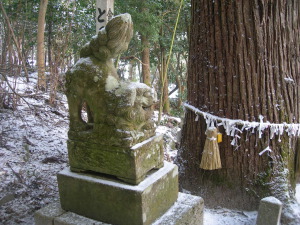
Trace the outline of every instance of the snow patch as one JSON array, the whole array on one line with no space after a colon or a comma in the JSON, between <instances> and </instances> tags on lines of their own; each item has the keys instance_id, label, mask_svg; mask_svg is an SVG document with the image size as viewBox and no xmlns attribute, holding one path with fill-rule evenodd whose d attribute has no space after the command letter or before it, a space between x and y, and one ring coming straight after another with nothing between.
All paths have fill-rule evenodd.
<instances>
[{"instance_id":1,"label":"snow patch","mask_svg":"<svg viewBox=\"0 0 300 225\"><path fill-rule=\"evenodd\" d=\"M270 197L266 197L261 200L266 201L274 204L281 205L282 205L282 202L276 198L272 196L268 196Z\"/></svg>"},{"instance_id":2,"label":"snow patch","mask_svg":"<svg viewBox=\"0 0 300 225\"><path fill-rule=\"evenodd\" d=\"M284 78L285 82L289 84L294 84L294 80L292 78L288 77Z\"/></svg>"},{"instance_id":3,"label":"snow patch","mask_svg":"<svg viewBox=\"0 0 300 225\"><path fill-rule=\"evenodd\" d=\"M146 213L143 213L143 222L146 222L147 218L147 217Z\"/></svg>"},{"instance_id":4,"label":"snow patch","mask_svg":"<svg viewBox=\"0 0 300 225\"><path fill-rule=\"evenodd\" d=\"M160 135L155 135L157 136L154 136L146 140L144 140L144 141L137 144L131 147L131 150L135 150L143 146L144 145L148 144L148 143L153 141L153 140L157 139L158 142L161 138Z\"/></svg>"},{"instance_id":5,"label":"snow patch","mask_svg":"<svg viewBox=\"0 0 300 225\"><path fill-rule=\"evenodd\" d=\"M70 72L73 73L76 71L74 70L80 70L78 69L82 66L80 65L89 65L91 67L97 68L92 61L90 57L85 57L87 58L80 58L76 63L71 69Z\"/></svg>"},{"instance_id":6,"label":"snow patch","mask_svg":"<svg viewBox=\"0 0 300 225\"><path fill-rule=\"evenodd\" d=\"M257 215L257 211L244 211L232 210L224 208L209 209L205 208L204 211L204 225L251 225L255 224Z\"/></svg>"},{"instance_id":7,"label":"snow patch","mask_svg":"<svg viewBox=\"0 0 300 225\"><path fill-rule=\"evenodd\" d=\"M177 169L173 171L172 176L173 178L177 176L178 176L178 169Z\"/></svg>"},{"instance_id":8,"label":"snow patch","mask_svg":"<svg viewBox=\"0 0 300 225\"><path fill-rule=\"evenodd\" d=\"M127 13L119 15L121 18L123 22L127 23L131 23L131 15Z\"/></svg>"},{"instance_id":9,"label":"snow patch","mask_svg":"<svg viewBox=\"0 0 300 225\"><path fill-rule=\"evenodd\" d=\"M295 196L298 203L300 204L300 184L297 184L296 187L296 192Z\"/></svg>"},{"instance_id":10,"label":"snow patch","mask_svg":"<svg viewBox=\"0 0 300 225\"><path fill-rule=\"evenodd\" d=\"M114 77L110 75L109 75L106 80L105 89L105 91L110 92L118 88L119 86L120 85L118 80Z\"/></svg>"}]
</instances>

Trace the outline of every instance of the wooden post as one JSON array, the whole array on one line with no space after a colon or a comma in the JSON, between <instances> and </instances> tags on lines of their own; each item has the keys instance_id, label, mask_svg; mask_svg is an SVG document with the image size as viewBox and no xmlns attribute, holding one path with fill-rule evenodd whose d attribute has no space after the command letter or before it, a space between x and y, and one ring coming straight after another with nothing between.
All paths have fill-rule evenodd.
<instances>
[{"instance_id":1,"label":"wooden post","mask_svg":"<svg viewBox=\"0 0 300 225\"><path fill-rule=\"evenodd\" d=\"M96 34L98 33L100 29L104 27L107 23L114 15L114 0L96 0Z\"/></svg>"}]
</instances>

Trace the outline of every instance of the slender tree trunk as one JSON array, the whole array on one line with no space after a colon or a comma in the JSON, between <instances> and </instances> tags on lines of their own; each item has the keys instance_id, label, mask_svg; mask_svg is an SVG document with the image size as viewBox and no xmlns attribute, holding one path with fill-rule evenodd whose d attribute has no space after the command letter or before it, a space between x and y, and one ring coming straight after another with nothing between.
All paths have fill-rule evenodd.
<instances>
[{"instance_id":1,"label":"slender tree trunk","mask_svg":"<svg viewBox=\"0 0 300 225\"><path fill-rule=\"evenodd\" d=\"M9 41L8 36L9 35L5 35L5 34L9 34L9 31L6 31L9 29L5 29L2 47L2 51L1 62L2 65L5 65L7 61L8 44ZM4 28L6 27L4 26L3 26Z\"/></svg>"},{"instance_id":2,"label":"slender tree trunk","mask_svg":"<svg viewBox=\"0 0 300 225\"><path fill-rule=\"evenodd\" d=\"M300 0L264 0L216 1L192 0L192 16L190 42L190 51L187 83L188 93L187 99L190 104L202 110L223 118L259 121L259 115L264 115L264 120L273 123L299 123L299 90L300 78L299 74L300 62ZM295 151L300 151L295 147L296 139L285 135L270 140L270 134L266 131L263 137L259 140L257 130L250 130L242 132L237 146L230 145L232 138L225 135L223 129L223 142L219 144L222 164L222 169L210 171L200 169L199 166L206 137L204 132L207 128L204 120L201 116L199 121L195 121L195 114L187 109L182 134L181 145L177 161L180 171L181 188L188 189L204 197L206 204L213 206L217 205L250 209L256 208L261 198L272 195L284 202L283 224L299 224L299 215L295 215L291 208L289 203L294 202L295 178ZM272 152L259 155L268 145ZM289 213L294 218L289 218Z\"/></svg>"},{"instance_id":3,"label":"slender tree trunk","mask_svg":"<svg viewBox=\"0 0 300 225\"><path fill-rule=\"evenodd\" d=\"M158 122L162 121L161 120L162 114L163 112L169 114L170 110L169 98L168 85L168 79L166 70L167 68L167 59L165 55L165 51L163 47L161 47L161 51L159 72L160 76L160 95L161 93L159 104L159 109Z\"/></svg>"},{"instance_id":4,"label":"slender tree trunk","mask_svg":"<svg viewBox=\"0 0 300 225\"><path fill-rule=\"evenodd\" d=\"M8 47L7 45L8 53L8 63L10 66L12 70L13 64L13 56L12 58L13 54L13 47L11 39L11 33L10 30L7 36L8 36Z\"/></svg>"},{"instance_id":5,"label":"slender tree trunk","mask_svg":"<svg viewBox=\"0 0 300 225\"><path fill-rule=\"evenodd\" d=\"M38 20L38 25L37 44L37 56L38 76L38 89L43 91L46 90L46 85L45 66L45 62L44 43L44 39L45 23L45 19L47 8L48 0L41 0L40 3L39 13Z\"/></svg>"},{"instance_id":6,"label":"slender tree trunk","mask_svg":"<svg viewBox=\"0 0 300 225\"><path fill-rule=\"evenodd\" d=\"M164 48L161 47L161 51L160 64L161 62L160 71L160 80L161 88L160 86L161 93L159 105L159 111L158 122L160 122L162 114L162 112L169 114L170 112L170 108L168 90L168 79L166 69L167 71L167 59L166 57Z\"/></svg>"},{"instance_id":7,"label":"slender tree trunk","mask_svg":"<svg viewBox=\"0 0 300 225\"><path fill-rule=\"evenodd\" d=\"M133 60L132 59L129 63L129 78L127 78L131 81L133 81L134 76L135 64L134 66L135 61Z\"/></svg>"},{"instance_id":8,"label":"slender tree trunk","mask_svg":"<svg viewBox=\"0 0 300 225\"><path fill-rule=\"evenodd\" d=\"M162 79L162 92L163 98L162 96L163 102L162 100L163 111L164 113L169 114L170 112L169 93L168 86L169 81L168 83L167 68L167 58L165 54L165 52L163 49L162 56L162 75L161 73Z\"/></svg>"},{"instance_id":9,"label":"slender tree trunk","mask_svg":"<svg viewBox=\"0 0 300 225\"><path fill-rule=\"evenodd\" d=\"M143 82L149 86L151 86L150 69L150 53L149 42L148 38L144 35L141 35L141 42L143 47L142 56L142 72Z\"/></svg>"},{"instance_id":10,"label":"slender tree trunk","mask_svg":"<svg viewBox=\"0 0 300 225\"><path fill-rule=\"evenodd\" d=\"M176 73L176 84L178 92L177 105L177 109L179 109L182 105L182 99L184 90L183 81L183 67L182 62L181 53L177 53L176 55L177 63L176 70L171 64L170 67L175 75Z\"/></svg>"},{"instance_id":11,"label":"slender tree trunk","mask_svg":"<svg viewBox=\"0 0 300 225\"><path fill-rule=\"evenodd\" d=\"M48 26L48 64L50 68L52 65L52 22L50 19ZM50 12L52 15L52 10ZM50 16L51 18L51 15Z\"/></svg>"},{"instance_id":12,"label":"slender tree trunk","mask_svg":"<svg viewBox=\"0 0 300 225\"><path fill-rule=\"evenodd\" d=\"M180 76L176 76L176 81L178 89L178 93L177 108L179 109L182 105L182 93L183 87L181 81Z\"/></svg>"},{"instance_id":13,"label":"slender tree trunk","mask_svg":"<svg viewBox=\"0 0 300 225\"><path fill-rule=\"evenodd\" d=\"M33 64L35 57L35 52L36 52L33 45L31 53L31 67L35 66Z\"/></svg>"}]
</instances>

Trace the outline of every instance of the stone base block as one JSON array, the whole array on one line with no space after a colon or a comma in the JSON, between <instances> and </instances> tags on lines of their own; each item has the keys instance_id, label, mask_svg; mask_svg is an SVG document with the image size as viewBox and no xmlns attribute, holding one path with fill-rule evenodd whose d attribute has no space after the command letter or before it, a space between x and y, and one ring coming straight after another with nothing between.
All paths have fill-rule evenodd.
<instances>
[{"instance_id":1,"label":"stone base block","mask_svg":"<svg viewBox=\"0 0 300 225\"><path fill-rule=\"evenodd\" d=\"M182 193L179 193L179 194L178 198L176 202L164 215L155 221L152 225L203 225L203 218L204 202L202 198L200 197Z\"/></svg>"},{"instance_id":2,"label":"stone base block","mask_svg":"<svg viewBox=\"0 0 300 225\"><path fill-rule=\"evenodd\" d=\"M203 225L203 214L204 202L202 198L194 196L187 194L179 193L178 199L172 207L163 215L155 221L152 225ZM53 203L35 213L35 224L38 225L49 225L47 224L56 225L109 225L109 224L97 221L81 216L80 215L62 210L59 203Z\"/></svg>"},{"instance_id":3,"label":"stone base block","mask_svg":"<svg viewBox=\"0 0 300 225\"><path fill-rule=\"evenodd\" d=\"M81 141L68 140L68 152L71 171L76 172L83 172L90 171L102 173L115 176L124 181L131 184L138 184L143 180L149 171L156 168L157 169L162 167L164 158L163 151L163 135L157 135L131 147L125 147L123 148L103 145L96 143L80 140Z\"/></svg>"},{"instance_id":4,"label":"stone base block","mask_svg":"<svg viewBox=\"0 0 300 225\"><path fill-rule=\"evenodd\" d=\"M138 185L133 186L122 182L118 182L113 179L87 174L83 174L71 172L69 167L58 174L58 183L61 205L64 210L70 211L83 216L103 222L121 225L146 225L150 224L165 213L176 201L178 194L178 169L176 165L165 162L164 167L151 174Z\"/></svg>"},{"instance_id":5,"label":"stone base block","mask_svg":"<svg viewBox=\"0 0 300 225\"><path fill-rule=\"evenodd\" d=\"M61 208L60 203L53 203L39 210L35 213L35 224L40 225L53 225L53 223L54 219L66 213L66 211L65 211Z\"/></svg>"},{"instance_id":6,"label":"stone base block","mask_svg":"<svg viewBox=\"0 0 300 225\"><path fill-rule=\"evenodd\" d=\"M281 216L282 206L283 205L281 201L276 198L272 196L270 196L262 199L261 199L259 207L258 214L257 218L256 225L279 225Z\"/></svg>"}]
</instances>

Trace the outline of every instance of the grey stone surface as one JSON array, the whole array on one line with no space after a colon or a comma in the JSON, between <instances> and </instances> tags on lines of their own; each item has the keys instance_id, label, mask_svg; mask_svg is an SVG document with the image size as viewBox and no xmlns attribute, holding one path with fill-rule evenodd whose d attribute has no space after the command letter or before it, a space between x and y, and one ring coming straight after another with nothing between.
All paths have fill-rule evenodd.
<instances>
[{"instance_id":1,"label":"grey stone surface","mask_svg":"<svg viewBox=\"0 0 300 225\"><path fill-rule=\"evenodd\" d=\"M256 225L279 225L280 223L281 214L282 208L282 202L276 198L272 196L264 198L260 201L260 203L258 213L257 222L256 220Z\"/></svg>"},{"instance_id":2,"label":"grey stone surface","mask_svg":"<svg viewBox=\"0 0 300 225\"><path fill-rule=\"evenodd\" d=\"M104 223L93 220L76 214L71 212L68 212L54 219L54 225L80 225L105 225Z\"/></svg>"},{"instance_id":3,"label":"grey stone surface","mask_svg":"<svg viewBox=\"0 0 300 225\"><path fill-rule=\"evenodd\" d=\"M69 162L71 167L71 171L75 172L78 171L94 171L115 176L124 181L131 184L137 184L141 182L149 171L155 168L159 168L163 166L164 155L163 152L163 135L156 135L144 141L129 148L121 148L101 145L98 143L89 142L85 141L86 142L81 141L79 137L76 141L72 140L68 140L69 154Z\"/></svg>"},{"instance_id":4,"label":"grey stone surface","mask_svg":"<svg viewBox=\"0 0 300 225\"><path fill-rule=\"evenodd\" d=\"M204 200L200 197L182 193L179 193L179 194L178 198L176 202L165 214L154 222L153 225L203 225L203 218Z\"/></svg>"},{"instance_id":5,"label":"grey stone surface","mask_svg":"<svg viewBox=\"0 0 300 225\"><path fill-rule=\"evenodd\" d=\"M54 218L55 218L65 213L65 211L61 208L60 203L52 203L41 209L36 212L34 217L36 225L53 225Z\"/></svg>"},{"instance_id":6,"label":"grey stone surface","mask_svg":"<svg viewBox=\"0 0 300 225\"><path fill-rule=\"evenodd\" d=\"M203 225L203 214L204 202L202 198L200 197L182 193L179 193L178 199L175 203L167 212L154 222L153 221L152 225ZM36 225L45 225L49 224L54 225L111 225L109 224L97 221L78 215L74 213L62 211L59 203L55 203L48 205L46 210L43 209L39 211L39 216L43 218L47 218L51 217L51 223L36 223ZM52 212L64 212L63 214L58 216L57 213Z\"/></svg>"},{"instance_id":7,"label":"grey stone surface","mask_svg":"<svg viewBox=\"0 0 300 225\"><path fill-rule=\"evenodd\" d=\"M70 211L83 216L103 222L121 225L146 225L150 224L165 213L174 203L177 199L178 193L178 170L177 166L171 163L165 162L164 167L154 172L147 177L138 185L131 185L111 179L84 173L76 173L72 172L67 168L58 174L58 182L61 205L64 210Z\"/></svg>"}]
</instances>

